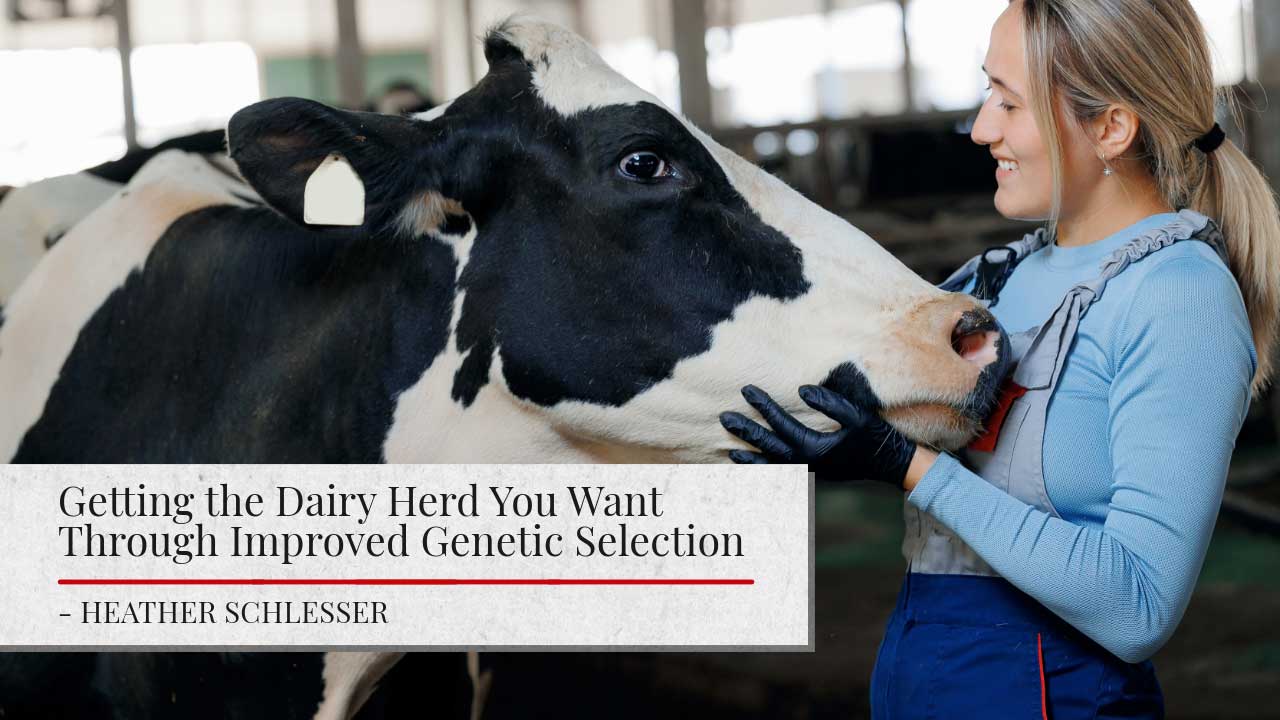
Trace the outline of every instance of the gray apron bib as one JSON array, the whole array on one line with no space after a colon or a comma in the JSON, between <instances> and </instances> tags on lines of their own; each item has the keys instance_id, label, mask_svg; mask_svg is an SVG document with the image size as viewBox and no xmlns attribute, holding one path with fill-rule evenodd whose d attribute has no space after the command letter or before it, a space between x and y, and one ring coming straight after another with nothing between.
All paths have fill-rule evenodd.
<instances>
[{"instance_id":1,"label":"gray apron bib","mask_svg":"<svg viewBox=\"0 0 1280 720\"><path fill-rule=\"evenodd\" d=\"M1184 209L1172 221L1137 236L1105 258L1095 279L1073 286L1044 325L1010 337L1012 355L1018 363L1011 380L1026 391L1012 402L999 430L993 452L968 449L961 456L967 466L988 482L1016 498L1054 516L1059 516L1046 492L1042 460L1047 408L1059 381L1081 321L1091 305L1100 298L1108 282L1138 260L1182 240L1194 239L1208 243L1225 260L1225 242L1216 225L1206 216ZM903 549L911 573L995 576L993 569L949 529L908 502L905 506L906 532ZM1009 244L1015 263L1048 243L1043 229ZM983 256L979 255L966 263L939 287L959 291L976 273Z\"/></svg>"}]
</instances>

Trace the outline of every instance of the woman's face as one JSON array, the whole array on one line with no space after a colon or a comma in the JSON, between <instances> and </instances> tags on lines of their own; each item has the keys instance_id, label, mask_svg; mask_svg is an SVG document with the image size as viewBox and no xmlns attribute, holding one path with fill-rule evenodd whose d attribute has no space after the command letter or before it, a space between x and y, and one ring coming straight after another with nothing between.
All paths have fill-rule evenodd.
<instances>
[{"instance_id":1,"label":"woman's face","mask_svg":"<svg viewBox=\"0 0 1280 720\"><path fill-rule=\"evenodd\" d=\"M973 141L988 147L997 161L995 207L1005 217L1027 220L1043 220L1049 216L1052 203L1052 173L1048 149L1041 135L1028 100L1028 81L1024 50L1022 3L1014 0L993 26L984 66L990 82L991 93L979 113L971 134ZM1084 129L1074 122L1064 122L1059 111L1059 123L1064 153L1064 216L1070 212L1072 199L1086 197L1102 174L1102 164L1087 141Z\"/></svg>"}]
</instances>

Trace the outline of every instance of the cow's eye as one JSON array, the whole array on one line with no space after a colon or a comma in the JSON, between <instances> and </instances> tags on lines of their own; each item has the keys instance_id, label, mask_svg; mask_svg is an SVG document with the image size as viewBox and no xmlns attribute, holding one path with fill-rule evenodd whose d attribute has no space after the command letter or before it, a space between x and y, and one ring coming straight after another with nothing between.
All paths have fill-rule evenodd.
<instances>
[{"instance_id":1,"label":"cow's eye","mask_svg":"<svg viewBox=\"0 0 1280 720\"><path fill-rule=\"evenodd\" d=\"M640 151L627 154L619 161L619 170L627 178L638 180L653 180L674 175L669 163L654 152L646 151Z\"/></svg>"}]
</instances>

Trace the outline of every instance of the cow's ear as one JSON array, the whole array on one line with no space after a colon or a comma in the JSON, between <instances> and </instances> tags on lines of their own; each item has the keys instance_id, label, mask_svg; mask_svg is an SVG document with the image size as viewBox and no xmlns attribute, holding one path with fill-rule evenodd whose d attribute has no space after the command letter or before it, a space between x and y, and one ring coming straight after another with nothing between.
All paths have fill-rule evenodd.
<instances>
[{"instance_id":1,"label":"cow's ear","mask_svg":"<svg viewBox=\"0 0 1280 720\"><path fill-rule=\"evenodd\" d=\"M317 225L355 225L367 230L385 229L394 223L412 199L433 183L422 172L431 166L420 159L428 141L426 123L408 118L335 109L313 101L295 98L283 98L260 102L240 110L231 119L227 129L229 153L248 182L268 203L298 223Z\"/></svg>"}]
</instances>

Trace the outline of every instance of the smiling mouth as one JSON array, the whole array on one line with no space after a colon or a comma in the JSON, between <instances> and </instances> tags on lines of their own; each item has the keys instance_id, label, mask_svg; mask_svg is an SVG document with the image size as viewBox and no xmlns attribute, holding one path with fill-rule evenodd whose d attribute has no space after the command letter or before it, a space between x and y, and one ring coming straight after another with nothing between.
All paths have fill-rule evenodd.
<instances>
[{"instance_id":1,"label":"smiling mouth","mask_svg":"<svg viewBox=\"0 0 1280 720\"><path fill-rule=\"evenodd\" d=\"M1003 171L1014 172L1019 169L1019 165L1016 161L1002 160L998 160L998 169Z\"/></svg>"}]
</instances>

